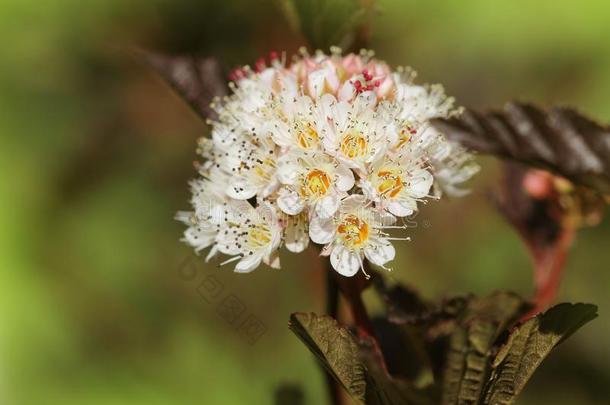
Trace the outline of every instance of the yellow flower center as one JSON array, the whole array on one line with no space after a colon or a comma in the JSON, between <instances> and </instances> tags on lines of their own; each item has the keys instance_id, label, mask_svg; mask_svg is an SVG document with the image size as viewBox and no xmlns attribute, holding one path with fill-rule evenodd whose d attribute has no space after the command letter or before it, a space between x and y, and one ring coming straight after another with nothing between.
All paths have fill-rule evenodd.
<instances>
[{"instance_id":1,"label":"yellow flower center","mask_svg":"<svg viewBox=\"0 0 610 405\"><path fill-rule=\"evenodd\" d=\"M403 187L401 176L397 170L385 169L381 169L377 174L379 181L377 188L379 193L386 197L394 198L399 194Z\"/></svg>"},{"instance_id":2,"label":"yellow flower center","mask_svg":"<svg viewBox=\"0 0 610 405\"><path fill-rule=\"evenodd\" d=\"M302 188L302 194L305 196L313 195L314 196L325 196L330 187L331 180L327 173L319 169L314 169L309 172L305 178L303 187Z\"/></svg>"},{"instance_id":3,"label":"yellow flower center","mask_svg":"<svg viewBox=\"0 0 610 405\"><path fill-rule=\"evenodd\" d=\"M342 154L350 159L362 157L366 155L368 151L368 143L366 138L360 133L356 133L352 132L344 136L341 142L340 147Z\"/></svg>"},{"instance_id":4,"label":"yellow flower center","mask_svg":"<svg viewBox=\"0 0 610 405\"><path fill-rule=\"evenodd\" d=\"M248 243L251 248L256 249L263 247L270 243L272 235L269 227L263 224L257 224L250 227L248 231Z\"/></svg>"},{"instance_id":5,"label":"yellow flower center","mask_svg":"<svg viewBox=\"0 0 610 405\"><path fill-rule=\"evenodd\" d=\"M309 149L317 145L319 141L319 136L315 129L310 124L306 124L298 134L297 138L297 142L300 147L304 149Z\"/></svg>"},{"instance_id":6,"label":"yellow flower center","mask_svg":"<svg viewBox=\"0 0 610 405\"><path fill-rule=\"evenodd\" d=\"M368 240L369 234L369 227L367 223L353 214L346 215L338 226L337 231L346 246L351 249L359 247Z\"/></svg>"}]
</instances>

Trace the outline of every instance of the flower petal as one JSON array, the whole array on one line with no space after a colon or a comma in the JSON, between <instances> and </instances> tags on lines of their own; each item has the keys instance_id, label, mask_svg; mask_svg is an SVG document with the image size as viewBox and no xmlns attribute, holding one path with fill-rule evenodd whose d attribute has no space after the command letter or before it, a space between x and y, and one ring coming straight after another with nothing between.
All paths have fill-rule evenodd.
<instances>
[{"instance_id":1,"label":"flower petal","mask_svg":"<svg viewBox=\"0 0 610 405\"><path fill-rule=\"evenodd\" d=\"M427 196L430 189L434 180L432 174L426 170L418 170L409 181L409 188L413 197L419 198Z\"/></svg>"},{"instance_id":2,"label":"flower petal","mask_svg":"<svg viewBox=\"0 0 610 405\"><path fill-rule=\"evenodd\" d=\"M276 173L278 180L283 184L288 184L290 185L295 184L298 178L299 171L299 167L294 161L290 161L286 160L280 160L278 163L278 168Z\"/></svg>"},{"instance_id":3,"label":"flower petal","mask_svg":"<svg viewBox=\"0 0 610 405\"><path fill-rule=\"evenodd\" d=\"M278 145L284 147L291 146L293 142L293 138L291 135L288 125L282 121L276 120L273 126L268 129L274 142Z\"/></svg>"},{"instance_id":4,"label":"flower petal","mask_svg":"<svg viewBox=\"0 0 610 405\"><path fill-rule=\"evenodd\" d=\"M257 188L250 183L244 180L240 179L228 185L225 191L228 196L235 199L240 200L246 200L255 196L258 190Z\"/></svg>"},{"instance_id":5,"label":"flower petal","mask_svg":"<svg viewBox=\"0 0 610 405\"><path fill-rule=\"evenodd\" d=\"M377 243L372 243L364 249L364 253L367 259L372 263L381 266L394 259L395 255L395 249L391 243L387 241L380 241Z\"/></svg>"},{"instance_id":6,"label":"flower petal","mask_svg":"<svg viewBox=\"0 0 610 405\"><path fill-rule=\"evenodd\" d=\"M297 192L291 189L287 188L282 188L279 193L277 204L280 209L287 214L292 215L297 215L303 210L304 206L304 201Z\"/></svg>"},{"instance_id":7,"label":"flower petal","mask_svg":"<svg viewBox=\"0 0 610 405\"><path fill-rule=\"evenodd\" d=\"M336 173L337 177L336 184L337 188L342 191L347 191L351 189L354 185L355 181L353 172L347 167L343 165L339 165L336 169Z\"/></svg>"},{"instance_id":8,"label":"flower petal","mask_svg":"<svg viewBox=\"0 0 610 405\"><path fill-rule=\"evenodd\" d=\"M392 214L399 217L403 217L407 216L412 215L417 208L416 200L409 198L405 198L403 199L399 199L389 200L386 206L388 211Z\"/></svg>"},{"instance_id":9,"label":"flower petal","mask_svg":"<svg viewBox=\"0 0 610 405\"><path fill-rule=\"evenodd\" d=\"M309 236L305 227L303 223L297 219L289 219L285 232L284 238L285 240L285 245L288 250L294 253L299 253L305 250L309 243Z\"/></svg>"},{"instance_id":10,"label":"flower petal","mask_svg":"<svg viewBox=\"0 0 610 405\"><path fill-rule=\"evenodd\" d=\"M269 266L274 269L280 269L280 261L279 252L276 250L267 255L263 260L263 262Z\"/></svg>"},{"instance_id":11,"label":"flower petal","mask_svg":"<svg viewBox=\"0 0 610 405\"><path fill-rule=\"evenodd\" d=\"M342 202L342 211L346 212L355 211L359 209L363 208L366 201L366 199L363 195L357 194L353 194L346 198Z\"/></svg>"},{"instance_id":12,"label":"flower petal","mask_svg":"<svg viewBox=\"0 0 610 405\"><path fill-rule=\"evenodd\" d=\"M308 83L308 90L309 94L313 99L317 98L324 92L325 88L325 80L326 72L322 69L313 72L309 74L307 79Z\"/></svg>"},{"instance_id":13,"label":"flower petal","mask_svg":"<svg viewBox=\"0 0 610 405\"><path fill-rule=\"evenodd\" d=\"M235 267L234 271L240 273L248 273L252 271L257 268L262 260L262 256L259 252L255 252L252 254L246 255L243 259L239 261Z\"/></svg>"},{"instance_id":14,"label":"flower petal","mask_svg":"<svg viewBox=\"0 0 610 405\"><path fill-rule=\"evenodd\" d=\"M336 194L331 194L321 199L316 203L315 208L315 213L319 218L326 219L332 217L338 209L340 205L341 201L340 197Z\"/></svg>"},{"instance_id":15,"label":"flower petal","mask_svg":"<svg viewBox=\"0 0 610 405\"><path fill-rule=\"evenodd\" d=\"M377 101L376 94L371 91L364 91L357 96L353 103L354 114L358 114L368 109L373 109Z\"/></svg>"},{"instance_id":16,"label":"flower petal","mask_svg":"<svg viewBox=\"0 0 610 405\"><path fill-rule=\"evenodd\" d=\"M328 243L332 241L335 235L335 226L332 219L325 219L313 216L310 222L309 235L312 241L319 244L324 244Z\"/></svg>"},{"instance_id":17,"label":"flower petal","mask_svg":"<svg viewBox=\"0 0 610 405\"><path fill-rule=\"evenodd\" d=\"M355 88L352 83L349 80L344 82L343 86L339 89L338 97L340 101L349 101L354 97L355 93Z\"/></svg>"},{"instance_id":18,"label":"flower petal","mask_svg":"<svg viewBox=\"0 0 610 405\"><path fill-rule=\"evenodd\" d=\"M184 236L183 241L184 241L195 249L196 252L199 252L204 249L208 247L214 243L217 233L216 229L207 227L204 223L189 227L184 233Z\"/></svg>"},{"instance_id":19,"label":"flower petal","mask_svg":"<svg viewBox=\"0 0 610 405\"><path fill-rule=\"evenodd\" d=\"M334 247L330 256L331 264L336 271L340 274L344 276L349 277L353 276L357 273L360 268L360 260L358 256L360 253L353 252L340 245Z\"/></svg>"}]
</instances>

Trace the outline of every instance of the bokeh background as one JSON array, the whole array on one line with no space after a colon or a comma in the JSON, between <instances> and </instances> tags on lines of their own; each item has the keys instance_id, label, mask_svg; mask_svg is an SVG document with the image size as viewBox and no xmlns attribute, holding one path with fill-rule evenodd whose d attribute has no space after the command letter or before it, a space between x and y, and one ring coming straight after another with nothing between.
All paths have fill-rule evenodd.
<instances>
[{"instance_id":1,"label":"bokeh background","mask_svg":"<svg viewBox=\"0 0 610 405\"><path fill-rule=\"evenodd\" d=\"M283 254L284 268L279 271L262 268L247 276L195 260L187 247L178 242L183 227L173 219L175 211L188 208L187 180L194 176L195 141L207 132L204 124L151 70L132 56L133 47L215 55L228 66L249 63L271 50L296 51L304 39L290 29L277 2L238 0L223 1L115 0L0 0L0 8L0 262L0 404L271 404L278 385L290 384L302 387L306 404L324 404L325 383L311 355L286 327L289 314L296 310L323 311L323 275L312 250L298 256ZM410 65L420 72L421 81L442 82L461 104L472 107L499 106L513 98L545 104L571 104L607 123L610 117L610 3L606 1L447 1L379 0L370 47L391 64ZM487 192L497 183L498 163L485 157L481 175L472 183L473 193L464 199L431 203L420 213L412 242L400 245L393 277L414 286L430 299L467 291L483 294L499 288L531 294L530 264L518 237L488 203ZM523 404L607 404L610 396L610 222L607 218L599 227L581 230L569 260L559 300L598 303L601 316L560 347L538 371L518 403ZM221 297L234 296L266 329L254 344L218 313L216 302L206 302L197 287L210 274L223 286Z\"/></svg>"}]
</instances>

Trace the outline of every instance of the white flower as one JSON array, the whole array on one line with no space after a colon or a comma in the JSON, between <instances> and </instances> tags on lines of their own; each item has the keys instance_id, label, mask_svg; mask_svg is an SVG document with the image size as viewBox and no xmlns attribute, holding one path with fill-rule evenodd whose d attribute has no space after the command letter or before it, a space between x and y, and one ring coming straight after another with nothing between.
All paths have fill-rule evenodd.
<instances>
[{"instance_id":1,"label":"white flower","mask_svg":"<svg viewBox=\"0 0 610 405\"><path fill-rule=\"evenodd\" d=\"M369 173L361 180L360 185L365 196L387 210L392 214L399 217L411 216L417 209L417 203L427 197L434 180L432 174L422 166L422 162L414 161L411 156L404 154L393 158L384 156L370 165Z\"/></svg>"},{"instance_id":2,"label":"white flower","mask_svg":"<svg viewBox=\"0 0 610 405\"><path fill-rule=\"evenodd\" d=\"M463 184L479 171L479 167L473 161L472 155L459 145L449 141L433 127L407 120L402 122L398 140L391 149L392 155L397 156L422 156L426 158L429 169L433 175L435 188L433 194L439 197L443 190L449 195L458 197L469 193L463 189Z\"/></svg>"},{"instance_id":3,"label":"white flower","mask_svg":"<svg viewBox=\"0 0 610 405\"><path fill-rule=\"evenodd\" d=\"M322 111L317 108L315 103L309 96L287 97L282 93L278 98L274 107L276 116L275 119L270 118L266 126L270 132L273 140L278 146L286 148L292 148L304 150L311 150L318 149L320 145L321 131L326 127L325 118Z\"/></svg>"},{"instance_id":4,"label":"white flower","mask_svg":"<svg viewBox=\"0 0 610 405\"><path fill-rule=\"evenodd\" d=\"M199 223L192 213L184 211L179 211L175 218L188 226L183 235L183 241L193 247L196 253L197 253L213 245L216 241L217 232L217 228L208 223L204 222ZM213 248L209 253L206 260L214 256L218 249Z\"/></svg>"},{"instance_id":5,"label":"white flower","mask_svg":"<svg viewBox=\"0 0 610 405\"><path fill-rule=\"evenodd\" d=\"M444 89L442 85L423 86L415 85L409 82L402 82L398 78L398 84L396 88L395 98L396 102L404 107L402 113L398 118L411 120L415 120L419 122L424 122L433 118L446 117L455 113L454 105L454 99L445 95Z\"/></svg>"},{"instance_id":6,"label":"white flower","mask_svg":"<svg viewBox=\"0 0 610 405\"><path fill-rule=\"evenodd\" d=\"M391 225L397 218L415 214L420 203L431 197L438 198L442 192L456 195L465 194L461 185L477 171L465 149L448 142L443 135L430 127L430 120L458 113L451 98L446 97L441 86L421 86L413 83L414 72L400 68L393 72L385 62L374 59L370 53L342 56L336 49L330 56L318 51L314 56L306 53L286 65L286 56L272 55L268 64L258 60L254 70L247 67L234 70L230 84L232 95L213 102L217 117L211 124L211 137L200 139L197 151L204 160L198 167L199 178L191 182L191 212L179 212L176 217L188 226L182 239L198 252L210 247L208 259L219 252L230 257L221 264L234 263L236 272L250 272L262 263L279 268L278 249L282 246L294 253L305 251L310 241L325 246L322 254L329 255L333 268L349 277L364 267L364 259L384 268L396 255L391 241L409 239L402 237L390 237L385 230L405 228Z\"/></svg>"},{"instance_id":7,"label":"white flower","mask_svg":"<svg viewBox=\"0 0 610 405\"><path fill-rule=\"evenodd\" d=\"M255 133L246 133L241 139L237 141L235 147L231 148L225 154L223 167L233 175L226 186L226 194L230 197L235 199L244 200L251 198L259 194L263 198L268 196L277 188L278 184L275 174L277 157L275 150L276 146L270 138L266 136L259 136Z\"/></svg>"},{"instance_id":8,"label":"white flower","mask_svg":"<svg viewBox=\"0 0 610 405\"><path fill-rule=\"evenodd\" d=\"M227 220L220 228L217 238L218 248L220 252L233 257L222 264L238 261L235 267L235 271L245 273L252 271L263 261L272 267L279 268L279 257L276 252L280 244L282 231L275 208L270 203L262 203L255 209L246 201L235 201L230 205Z\"/></svg>"},{"instance_id":9,"label":"white flower","mask_svg":"<svg viewBox=\"0 0 610 405\"><path fill-rule=\"evenodd\" d=\"M384 215L377 210L367 205L367 200L361 195L352 195L343 201L338 215L333 218L325 218L314 217L311 221L309 234L312 240L320 244L327 244L322 253L330 255L331 264L336 271L345 276L353 276L360 269L364 271L363 258L368 259L371 263L385 268L385 264L394 259L395 251L389 237L382 229L393 228L389 223L394 221L391 216Z\"/></svg>"},{"instance_id":10,"label":"white flower","mask_svg":"<svg viewBox=\"0 0 610 405\"><path fill-rule=\"evenodd\" d=\"M386 152L389 146L396 142L396 134L393 119L384 114L384 105L377 106L375 93L365 92L356 97L353 103L339 102L331 95L326 95L320 100L321 106L326 112L328 119L328 128L324 133L323 143L326 151L351 168L359 170L365 170L365 166Z\"/></svg>"},{"instance_id":11,"label":"white flower","mask_svg":"<svg viewBox=\"0 0 610 405\"><path fill-rule=\"evenodd\" d=\"M182 211L177 213L176 219L189 226L185 231L183 240L194 248L196 253L206 248L211 246L215 243L219 228L224 219L228 199L224 193L224 189L227 176L213 166L208 169L201 172L206 177L200 179L194 180L190 183L192 195L191 204L194 208L194 212L186 212ZM217 248L213 246L206 258L207 261L216 254Z\"/></svg>"},{"instance_id":12,"label":"white flower","mask_svg":"<svg viewBox=\"0 0 610 405\"><path fill-rule=\"evenodd\" d=\"M310 207L315 214L324 218L332 216L338 208L341 200L354 185L354 175L348 167L336 161L333 157L321 152L319 153L299 153L287 154L278 163L278 178L285 186L278 192L277 206L284 212L291 215L299 214L305 207Z\"/></svg>"}]
</instances>

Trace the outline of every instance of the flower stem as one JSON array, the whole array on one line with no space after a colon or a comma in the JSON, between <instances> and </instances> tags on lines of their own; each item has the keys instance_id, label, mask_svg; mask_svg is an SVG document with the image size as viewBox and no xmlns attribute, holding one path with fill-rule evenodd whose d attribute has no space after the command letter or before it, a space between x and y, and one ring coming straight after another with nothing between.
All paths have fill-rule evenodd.
<instances>
[{"instance_id":1,"label":"flower stem","mask_svg":"<svg viewBox=\"0 0 610 405\"><path fill-rule=\"evenodd\" d=\"M376 337L373 328L361 295L363 290L368 286L369 282L361 272L352 277L345 277L338 274L332 267L328 258L321 258L323 264L323 269L326 273L326 314L337 320L339 316L339 291L344 296L349 305L358 333L362 337ZM341 405L343 401L342 392L341 388L335 379L329 373L324 370L330 402L331 405ZM374 275L372 270L367 266L367 272Z\"/></svg>"},{"instance_id":2,"label":"flower stem","mask_svg":"<svg viewBox=\"0 0 610 405\"><path fill-rule=\"evenodd\" d=\"M363 272L359 272L355 275L351 277L343 277L334 272L336 277L338 277L339 288L349 304L353 319L356 326L361 337L375 337L374 330L362 298L362 291L368 287L370 283L369 279L365 277ZM376 276L373 269L365 262L366 272L374 277Z\"/></svg>"},{"instance_id":3,"label":"flower stem","mask_svg":"<svg viewBox=\"0 0 610 405\"><path fill-rule=\"evenodd\" d=\"M535 263L534 282L536 290L533 301L535 306L534 311L539 312L545 310L553 301L558 293L562 278L563 270L567 257L575 235L575 230L571 228L565 228L559 237L557 242L551 249L540 254L535 257Z\"/></svg>"},{"instance_id":4,"label":"flower stem","mask_svg":"<svg viewBox=\"0 0 610 405\"><path fill-rule=\"evenodd\" d=\"M338 319L339 303L339 287L333 270L328 259L321 258L325 263L322 270L326 272L326 313L334 319ZM341 392L341 388L333 376L323 368L322 369L325 376L329 399L331 405L341 405L342 401Z\"/></svg>"},{"instance_id":5,"label":"flower stem","mask_svg":"<svg viewBox=\"0 0 610 405\"><path fill-rule=\"evenodd\" d=\"M371 322L365 307L360 293L354 294L348 298L355 323L358 328L358 331L361 337L374 337L375 335Z\"/></svg>"},{"instance_id":6,"label":"flower stem","mask_svg":"<svg viewBox=\"0 0 610 405\"><path fill-rule=\"evenodd\" d=\"M326 295L326 313L332 317L336 319L338 315L339 303L339 289L338 284L333 273L332 268L327 268L326 271L327 288Z\"/></svg>"}]
</instances>

